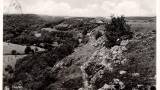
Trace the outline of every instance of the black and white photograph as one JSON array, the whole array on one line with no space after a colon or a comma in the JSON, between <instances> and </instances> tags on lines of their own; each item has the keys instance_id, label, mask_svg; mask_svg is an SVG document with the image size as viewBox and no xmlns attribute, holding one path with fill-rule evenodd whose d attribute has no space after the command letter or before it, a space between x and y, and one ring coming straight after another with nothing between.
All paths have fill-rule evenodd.
<instances>
[{"instance_id":1,"label":"black and white photograph","mask_svg":"<svg viewBox=\"0 0 160 90\"><path fill-rule=\"evenodd\" d=\"M156 11L156 0L3 0L3 34L2 40L3 52L2 59L3 57L2 86L3 90L157 90L156 83L157 78L156 69L156 41L157 29L156 18L157 20Z\"/></svg>"}]
</instances>

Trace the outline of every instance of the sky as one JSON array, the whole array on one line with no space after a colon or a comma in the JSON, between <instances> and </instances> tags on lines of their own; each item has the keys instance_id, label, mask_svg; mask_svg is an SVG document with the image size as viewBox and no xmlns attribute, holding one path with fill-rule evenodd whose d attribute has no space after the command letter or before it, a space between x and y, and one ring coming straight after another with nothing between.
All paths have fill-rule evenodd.
<instances>
[{"instance_id":1,"label":"sky","mask_svg":"<svg viewBox=\"0 0 160 90\"><path fill-rule=\"evenodd\" d=\"M22 12L26 14L41 14L45 15L62 16L89 16L93 17L98 16L108 16L115 15L134 16L155 16L156 14L156 0L17 0L20 4L22 8ZM3 12L6 13L6 12L11 13L17 13L17 10L11 7L10 9L9 6L9 5L12 0L3 0Z\"/></svg>"}]
</instances>

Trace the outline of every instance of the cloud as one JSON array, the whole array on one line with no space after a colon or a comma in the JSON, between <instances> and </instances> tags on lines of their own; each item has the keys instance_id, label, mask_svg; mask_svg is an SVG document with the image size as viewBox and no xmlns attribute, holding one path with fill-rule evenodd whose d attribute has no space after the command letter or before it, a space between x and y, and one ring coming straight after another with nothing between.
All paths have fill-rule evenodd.
<instances>
[{"instance_id":1,"label":"cloud","mask_svg":"<svg viewBox=\"0 0 160 90\"><path fill-rule=\"evenodd\" d=\"M151 11L155 9L153 5L152 7L154 8L150 9L147 9L143 8L148 6L143 6L142 4L132 0L124 0L118 3L116 3L109 1L105 1L102 5L102 9L104 9L107 13L107 10L109 14L110 13L118 15L134 16L142 16L151 15L155 15L155 12L153 11Z\"/></svg>"},{"instance_id":2,"label":"cloud","mask_svg":"<svg viewBox=\"0 0 160 90\"><path fill-rule=\"evenodd\" d=\"M112 14L129 16L142 16L155 15L156 13L155 7L156 8L155 4L155 0L21 0L21 1L19 0L23 8L22 8L24 13L44 14L50 15L63 16L109 16ZM5 0L4 3L5 3L4 6L6 7L10 0Z\"/></svg>"},{"instance_id":3,"label":"cloud","mask_svg":"<svg viewBox=\"0 0 160 90\"><path fill-rule=\"evenodd\" d=\"M141 8L139 3L137 3L133 1L127 1L123 2L117 5L116 9L115 7L115 12L118 14L126 14L128 16L141 16L146 15L146 11Z\"/></svg>"},{"instance_id":4,"label":"cloud","mask_svg":"<svg viewBox=\"0 0 160 90\"><path fill-rule=\"evenodd\" d=\"M73 8L67 3L62 2L58 3L50 0L46 0L45 2L39 2L29 6L30 7L26 8L22 9L26 12L24 13L33 13L40 14L55 15L70 16L100 16L104 13L98 8L100 7L96 4L93 4L89 5L84 8Z\"/></svg>"},{"instance_id":5,"label":"cloud","mask_svg":"<svg viewBox=\"0 0 160 90\"><path fill-rule=\"evenodd\" d=\"M66 3L56 3L50 0L46 0L45 2L39 2L29 6L27 9L26 7L24 11L27 13L31 13L42 14L57 15L64 15L68 13L69 10L70 12L71 7Z\"/></svg>"}]
</instances>

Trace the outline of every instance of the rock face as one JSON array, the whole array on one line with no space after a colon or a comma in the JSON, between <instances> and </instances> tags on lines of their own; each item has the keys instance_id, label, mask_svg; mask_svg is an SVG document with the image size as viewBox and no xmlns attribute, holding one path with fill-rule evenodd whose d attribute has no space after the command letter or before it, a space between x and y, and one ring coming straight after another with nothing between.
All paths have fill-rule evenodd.
<instances>
[{"instance_id":1,"label":"rock face","mask_svg":"<svg viewBox=\"0 0 160 90\"><path fill-rule=\"evenodd\" d=\"M103 46L104 39L105 38L101 37L93 44L91 41L91 45L92 45L95 47L99 46L98 47L92 54L88 60L88 61L84 63L81 67L82 74L83 80L83 89L81 88L83 90L114 90L125 89L127 90L133 88L137 89L140 82L143 86L145 82L141 82L140 79L143 80L148 77L147 75L147 77L143 75L142 76L143 72L141 73L137 72L140 70L131 70L136 68L131 68L131 67L127 65L133 65L130 63L135 61L129 60L131 58L127 58L126 55L123 55L128 51L128 43L129 45L134 41L130 40L122 40L119 46L118 45L114 46L110 49L106 48ZM148 37L143 36L149 41L148 39L153 39L153 36L152 38ZM142 87L144 88L148 87L147 85L145 86ZM142 43L146 43L144 40ZM149 82L152 83L152 80ZM141 49L142 51L144 50L142 49ZM149 46L148 43L147 45ZM148 80L147 82L149 83ZM155 84L150 84L153 85ZM123 67L125 68L122 68ZM128 71L129 70L131 71Z\"/></svg>"},{"instance_id":2,"label":"rock face","mask_svg":"<svg viewBox=\"0 0 160 90\"><path fill-rule=\"evenodd\" d=\"M56 67L66 67L67 63L73 63L69 65L71 65L71 68L73 64L76 64L79 68L81 71L80 75L82 76L82 80L83 84L81 88L78 89L81 90L115 90L124 89L128 90L132 88L137 88L139 84L145 84L140 80L144 77L141 77L141 73L135 71L129 66L132 61L127 57L124 54L130 50L127 49L131 49L127 47L134 41L132 40L122 40L119 46L117 45L114 46L110 48L111 49L105 47L104 44L105 40L108 40L103 36L96 40L93 38L90 39L89 43L88 43L85 45L76 49L75 52L70 55L64 59L67 62L62 61L57 64L56 63ZM133 83L133 87L132 85Z\"/></svg>"},{"instance_id":3,"label":"rock face","mask_svg":"<svg viewBox=\"0 0 160 90\"><path fill-rule=\"evenodd\" d=\"M84 63L81 67L82 74L83 76L84 86L84 90L98 90L96 89L103 90L108 90L103 88L110 88L112 87L107 84L110 84L106 82L108 82L107 79L110 79L108 78L104 78L107 73L113 73L115 69L113 68L117 65L120 64L124 65L127 61L127 59L121 54L128 48L124 47L128 44L128 40L126 40L122 41L120 46L115 46L110 49L104 47L104 41L102 40L105 40L104 37L100 37L99 39L92 44L92 41L91 44L95 47L99 46L98 47L98 48L90 57L87 62ZM102 84L100 85L95 85L100 83L97 82L102 82ZM112 83L113 79L113 78L109 78L112 79L110 80ZM99 89L102 85L103 87L100 89ZM104 80L106 79L106 81Z\"/></svg>"}]
</instances>

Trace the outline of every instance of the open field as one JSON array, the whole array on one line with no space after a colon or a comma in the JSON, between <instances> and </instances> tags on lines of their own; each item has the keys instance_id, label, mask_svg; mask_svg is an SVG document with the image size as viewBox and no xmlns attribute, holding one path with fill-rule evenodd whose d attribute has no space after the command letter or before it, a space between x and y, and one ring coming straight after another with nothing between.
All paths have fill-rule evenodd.
<instances>
[{"instance_id":1,"label":"open field","mask_svg":"<svg viewBox=\"0 0 160 90\"><path fill-rule=\"evenodd\" d=\"M131 24L131 28L134 32L138 33L137 32L147 33L146 32L152 31L156 31L156 17L137 17L139 18L133 17L131 17L127 19L127 22L130 26Z\"/></svg>"},{"instance_id":2,"label":"open field","mask_svg":"<svg viewBox=\"0 0 160 90\"><path fill-rule=\"evenodd\" d=\"M26 56L28 56L24 53L26 46L15 44L3 42L3 68L4 70L6 66L7 68L7 65L13 66L11 67L14 68L17 61L18 60ZM16 50L17 53L19 53L19 55L12 55L11 51L12 53L12 50ZM39 51L43 51L46 49L44 49L37 47ZM37 46L31 46L32 50L33 49Z\"/></svg>"},{"instance_id":3,"label":"open field","mask_svg":"<svg viewBox=\"0 0 160 90\"><path fill-rule=\"evenodd\" d=\"M26 46L22 45L15 44L3 42L3 52L4 56L6 54L11 54L12 50L16 50L17 52L21 54L26 54L24 53ZM44 51L44 49L37 47L39 51ZM32 50L33 49L37 46L31 46Z\"/></svg>"}]
</instances>

